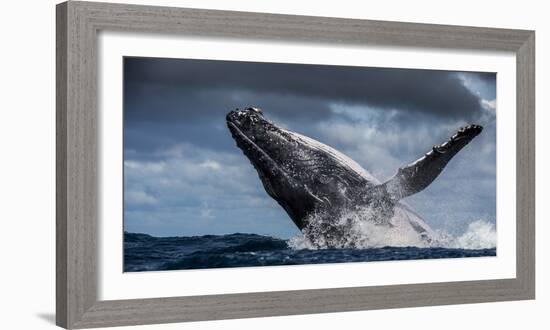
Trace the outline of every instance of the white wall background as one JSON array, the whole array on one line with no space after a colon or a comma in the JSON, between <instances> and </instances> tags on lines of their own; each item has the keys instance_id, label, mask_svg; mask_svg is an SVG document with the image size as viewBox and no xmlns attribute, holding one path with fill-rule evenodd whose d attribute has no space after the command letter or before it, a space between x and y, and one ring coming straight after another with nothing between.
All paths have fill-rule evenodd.
<instances>
[{"instance_id":1,"label":"white wall background","mask_svg":"<svg viewBox=\"0 0 550 330\"><path fill-rule=\"evenodd\" d=\"M55 247L55 12L55 1L8 1L3 4L0 21L3 46L0 52L0 105L0 222L4 228L0 238L2 262L0 277L0 304L4 311L0 320L0 329L54 329L55 293L54 281ZM111 1L204 8L373 19L529 29L536 30L537 46L537 300L529 301L328 314L149 326L140 327L144 329L289 329L302 328L331 329L344 327L348 329L380 328L435 329L547 329L550 325L550 290L548 279L550 275L550 240L546 237L550 232L547 220L550 216L550 207L547 200L550 162L545 141L550 140L550 131L545 127L549 120L550 97L547 92L550 88L550 23L545 2L527 0L510 2L461 0L452 2L440 1L336 1L255 1L235 0L135 1Z\"/></svg>"}]
</instances>

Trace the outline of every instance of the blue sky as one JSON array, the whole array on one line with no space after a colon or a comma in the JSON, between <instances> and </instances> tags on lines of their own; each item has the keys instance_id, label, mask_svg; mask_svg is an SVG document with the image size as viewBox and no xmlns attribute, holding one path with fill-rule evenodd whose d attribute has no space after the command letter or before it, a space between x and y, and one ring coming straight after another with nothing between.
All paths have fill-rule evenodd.
<instances>
[{"instance_id":1,"label":"blue sky","mask_svg":"<svg viewBox=\"0 0 550 330\"><path fill-rule=\"evenodd\" d=\"M247 232L287 238L297 234L298 230L280 206L268 196L249 161L236 146L225 124L225 114L232 109L254 105L262 108L266 117L279 125L314 138L345 153L382 181L392 176L398 168L419 158L434 145L442 143L460 127L468 123L482 124L485 130L454 158L435 182L422 192L405 199L434 229L441 229L453 234L461 234L469 223L478 220L496 222L496 75L491 73L484 73L310 65L125 57L124 62L124 220L125 231L146 233L157 236L185 236Z\"/></svg>"}]
</instances>

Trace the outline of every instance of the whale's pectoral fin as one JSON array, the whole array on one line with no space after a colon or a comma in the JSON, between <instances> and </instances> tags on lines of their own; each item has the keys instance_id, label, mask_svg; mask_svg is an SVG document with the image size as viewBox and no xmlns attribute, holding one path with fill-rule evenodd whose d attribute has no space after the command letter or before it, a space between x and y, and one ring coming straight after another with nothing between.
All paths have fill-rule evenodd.
<instances>
[{"instance_id":1,"label":"whale's pectoral fin","mask_svg":"<svg viewBox=\"0 0 550 330\"><path fill-rule=\"evenodd\" d=\"M414 162L404 167L400 168L396 174L390 179L378 187L389 194L392 200L399 200L406 197L421 191L431 184L442 171L449 161L466 145L475 137L480 134L483 128L478 125L470 125L460 129L447 141L440 145L434 147L422 157Z\"/></svg>"}]
</instances>

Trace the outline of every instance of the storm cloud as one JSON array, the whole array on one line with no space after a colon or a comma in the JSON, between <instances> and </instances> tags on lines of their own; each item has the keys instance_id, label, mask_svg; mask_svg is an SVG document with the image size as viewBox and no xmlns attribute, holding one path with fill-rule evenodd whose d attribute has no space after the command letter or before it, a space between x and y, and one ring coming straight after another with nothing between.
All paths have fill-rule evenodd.
<instances>
[{"instance_id":1,"label":"storm cloud","mask_svg":"<svg viewBox=\"0 0 550 330\"><path fill-rule=\"evenodd\" d=\"M170 120L184 116L186 120L193 120L194 116L204 117L206 112L216 114L220 111L228 111L233 107L246 106L245 101L260 104L268 111L274 110L281 116L292 118L304 116L318 118L331 115L326 103L343 103L351 105L365 105L389 110L399 109L441 117L460 118L473 118L482 110L479 97L465 86L461 75L457 72L445 71L362 67L249 62L144 58L126 57L124 72L127 92L134 94L136 98L128 102L139 103L126 112L129 120L148 117L151 111L157 112L157 118ZM148 97L155 94L165 100L154 109L144 106L140 97ZM491 73L468 73L484 81L494 80L495 75ZM173 104L183 99L185 103ZM184 106L186 111L181 111Z\"/></svg>"}]
</instances>

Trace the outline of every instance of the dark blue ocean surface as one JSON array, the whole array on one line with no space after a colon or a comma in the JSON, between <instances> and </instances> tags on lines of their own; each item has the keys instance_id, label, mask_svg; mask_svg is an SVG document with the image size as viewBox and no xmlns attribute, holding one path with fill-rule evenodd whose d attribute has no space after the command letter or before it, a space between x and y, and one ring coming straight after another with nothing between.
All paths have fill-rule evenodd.
<instances>
[{"instance_id":1,"label":"dark blue ocean surface","mask_svg":"<svg viewBox=\"0 0 550 330\"><path fill-rule=\"evenodd\" d=\"M287 240L253 234L210 235L187 237L154 237L146 234L124 233L124 272L169 270L217 268L257 266L290 265L353 262L450 258L496 256L496 248L484 249L427 248L411 247L390 247L359 249L323 249L315 250L290 248Z\"/></svg>"},{"instance_id":2,"label":"dark blue ocean surface","mask_svg":"<svg viewBox=\"0 0 550 330\"><path fill-rule=\"evenodd\" d=\"M124 233L124 272L133 272L167 270L260 266L293 265L348 262L371 261L429 259L496 256L496 248L471 250L469 249L402 247L390 247L359 249L330 249L314 250L289 248L287 240L253 234L211 235L187 237L155 237L144 234Z\"/></svg>"}]
</instances>

